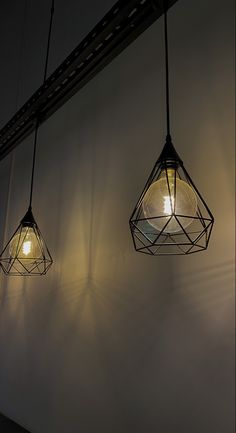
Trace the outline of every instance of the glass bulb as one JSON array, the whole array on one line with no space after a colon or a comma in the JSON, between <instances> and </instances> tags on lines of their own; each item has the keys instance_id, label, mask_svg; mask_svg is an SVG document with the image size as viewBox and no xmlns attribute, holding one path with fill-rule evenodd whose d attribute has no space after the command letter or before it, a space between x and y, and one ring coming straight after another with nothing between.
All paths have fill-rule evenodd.
<instances>
[{"instance_id":1,"label":"glass bulb","mask_svg":"<svg viewBox=\"0 0 236 433\"><path fill-rule=\"evenodd\" d=\"M159 179L151 184L144 196L142 205L145 218L149 219L148 223L160 232L173 214L179 216L177 215L187 216L184 218L178 218L184 229L194 221L190 218L195 216L197 211L197 199L193 190L188 183L178 178L176 172L176 192L175 189L175 169L167 169L167 173L163 170ZM176 233L182 230L175 218L172 218L164 230L164 233ZM162 218L156 218L158 217L164 217ZM168 183L167 180L167 175L168 177Z\"/></svg>"},{"instance_id":2,"label":"glass bulb","mask_svg":"<svg viewBox=\"0 0 236 433\"><path fill-rule=\"evenodd\" d=\"M40 248L37 238L34 231L32 227L27 226L22 228L21 232L16 234L11 241L9 247L9 252L11 257L15 257L29 259L33 259L41 257L42 254Z\"/></svg>"}]
</instances>

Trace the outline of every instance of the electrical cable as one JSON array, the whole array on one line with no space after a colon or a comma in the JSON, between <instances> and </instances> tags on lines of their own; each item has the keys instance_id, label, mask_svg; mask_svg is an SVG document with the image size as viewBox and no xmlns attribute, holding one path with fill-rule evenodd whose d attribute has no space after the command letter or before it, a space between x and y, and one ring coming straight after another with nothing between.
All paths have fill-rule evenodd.
<instances>
[{"instance_id":1,"label":"electrical cable","mask_svg":"<svg viewBox=\"0 0 236 433\"><path fill-rule=\"evenodd\" d=\"M34 136L34 146L33 155L32 166L31 181L30 188L29 205L30 210L32 206L32 204L33 188L34 184L35 162L36 158L37 142L38 132L40 120L39 122L39 114L36 119L35 133ZM48 30L47 46L45 62L44 75L43 80L43 84L45 83L47 76L48 64L50 48L51 36L53 20L54 10L54 0L52 0L51 6L50 17L49 32Z\"/></svg>"}]
</instances>

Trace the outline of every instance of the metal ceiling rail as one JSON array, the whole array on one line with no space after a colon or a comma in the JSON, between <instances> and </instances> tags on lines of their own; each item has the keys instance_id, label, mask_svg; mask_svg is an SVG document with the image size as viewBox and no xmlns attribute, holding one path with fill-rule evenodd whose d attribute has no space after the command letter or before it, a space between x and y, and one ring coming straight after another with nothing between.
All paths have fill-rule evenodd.
<instances>
[{"instance_id":1,"label":"metal ceiling rail","mask_svg":"<svg viewBox=\"0 0 236 433\"><path fill-rule=\"evenodd\" d=\"M163 14L163 0L119 0L93 29L71 53L47 79L44 83L0 131L0 160L2 159L26 138L35 129L37 117L41 125L46 120L71 97L89 81L157 19ZM178 0L168 0L168 8L174 4Z\"/></svg>"}]
</instances>

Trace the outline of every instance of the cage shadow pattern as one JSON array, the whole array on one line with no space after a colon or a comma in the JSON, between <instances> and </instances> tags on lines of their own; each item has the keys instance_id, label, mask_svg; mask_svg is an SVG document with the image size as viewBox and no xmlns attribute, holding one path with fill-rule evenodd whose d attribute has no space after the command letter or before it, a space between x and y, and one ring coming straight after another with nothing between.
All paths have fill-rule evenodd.
<instances>
[{"instance_id":1,"label":"cage shadow pattern","mask_svg":"<svg viewBox=\"0 0 236 433\"><path fill-rule=\"evenodd\" d=\"M33 276L46 274L53 262L52 258L33 215L31 207L30 206L27 212L21 221L19 225L2 252L0 258L0 265L4 273L8 275L23 276Z\"/></svg>"},{"instance_id":2,"label":"cage shadow pattern","mask_svg":"<svg viewBox=\"0 0 236 433\"><path fill-rule=\"evenodd\" d=\"M195 186L184 166L172 143L170 135L167 135L166 142L160 155L151 173L139 199L131 216L129 223L135 249L140 252L152 255L182 255L195 253L206 249L208 245L214 221L213 216L204 200ZM153 205L150 200L160 202ZM160 211L155 213L155 207Z\"/></svg>"}]
</instances>

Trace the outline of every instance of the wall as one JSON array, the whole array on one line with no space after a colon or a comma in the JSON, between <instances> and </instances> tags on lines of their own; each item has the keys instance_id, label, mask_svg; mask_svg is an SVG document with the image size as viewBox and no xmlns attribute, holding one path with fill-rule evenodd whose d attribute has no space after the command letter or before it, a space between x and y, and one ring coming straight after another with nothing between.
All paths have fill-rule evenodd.
<instances>
[{"instance_id":1,"label":"wall","mask_svg":"<svg viewBox=\"0 0 236 433\"><path fill-rule=\"evenodd\" d=\"M162 22L158 21L40 128L35 184L34 214L54 259L54 266L44 278L12 278L1 275L0 285L0 411L35 433L200 433L234 433L234 166L234 127L233 2L229 1L223 10L221 1L181 0L169 11L170 37L172 124L174 142L190 173L211 208L216 220L209 249L205 252L187 257L147 257L133 250L128 222L132 209L164 141L165 131ZM32 156L32 136L1 163L1 246L7 240L26 210L29 188L30 165ZM62 0L58 4L50 66L58 63L99 18L98 7L90 1L83 21L74 1L67 3L67 14L71 11L71 40L68 20L63 21L64 6ZM29 61L30 79L22 74L18 102L22 102L41 80L41 72L32 41L22 51ZM9 81L8 93L3 90L4 109L1 118L3 124L13 112L16 90ZM29 25L35 22L35 11L30 2ZM47 2L42 2L36 11L43 16L47 8ZM112 5L101 1L100 16ZM83 28L77 31L76 12ZM67 30L65 38L62 30L65 23ZM41 37L31 36L38 44ZM10 12L5 9L5 23Z\"/></svg>"}]
</instances>

